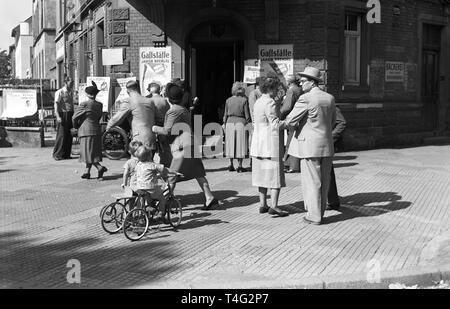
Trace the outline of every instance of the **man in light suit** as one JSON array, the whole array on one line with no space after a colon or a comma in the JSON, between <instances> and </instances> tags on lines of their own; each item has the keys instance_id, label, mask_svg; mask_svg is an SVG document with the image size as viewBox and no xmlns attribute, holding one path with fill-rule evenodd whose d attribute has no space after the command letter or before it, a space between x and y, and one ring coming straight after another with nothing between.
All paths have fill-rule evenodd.
<instances>
[{"instance_id":1,"label":"man in light suit","mask_svg":"<svg viewBox=\"0 0 450 309\"><path fill-rule=\"evenodd\" d=\"M327 198L330 181L332 162L334 151L332 132L336 118L335 100L333 96L319 89L318 84L320 80L320 72L317 68L307 67L300 75L301 77L300 84L304 93L299 99L291 112L284 121L286 125L297 128L289 149L289 155L297 157L301 159L301 171L302 189L305 207L307 214L304 218L304 221L309 224L320 225L322 221L327 205Z\"/></svg>"},{"instance_id":2,"label":"man in light suit","mask_svg":"<svg viewBox=\"0 0 450 309\"><path fill-rule=\"evenodd\" d=\"M112 119L108 123L107 130L114 126L119 125L130 116L132 117L131 126L132 128L133 140L137 140L148 146L154 153L156 149L156 137L152 130L152 128L155 124L156 111L154 102L151 98L147 98L141 95L138 81L129 81L126 86L129 97L129 103L123 103L120 109Z\"/></svg>"}]
</instances>

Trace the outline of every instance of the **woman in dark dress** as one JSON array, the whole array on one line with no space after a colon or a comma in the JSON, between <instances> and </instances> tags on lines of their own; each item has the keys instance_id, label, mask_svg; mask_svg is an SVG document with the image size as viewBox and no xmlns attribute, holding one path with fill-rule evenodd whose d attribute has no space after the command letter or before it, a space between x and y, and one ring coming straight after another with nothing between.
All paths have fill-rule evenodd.
<instances>
[{"instance_id":1,"label":"woman in dark dress","mask_svg":"<svg viewBox=\"0 0 450 309\"><path fill-rule=\"evenodd\" d=\"M177 172L184 176L169 176L169 184L173 192L177 181L184 181L196 179L205 195L205 202L204 209L208 210L215 206L219 205L218 201L212 193L207 180L205 170L201 159L201 153L196 155L194 148L195 145L191 131L190 112L182 105L183 93L181 88L173 84L168 85L167 94L169 101L172 105L165 118L164 127L153 126L153 132L167 137L171 146L171 150L173 159L170 166L170 170Z\"/></svg>"},{"instance_id":2,"label":"woman in dark dress","mask_svg":"<svg viewBox=\"0 0 450 309\"><path fill-rule=\"evenodd\" d=\"M239 82L234 82L232 89L232 97L228 98L225 104L225 107L223 121L225 129L225 152L226 156L230 161L230 165L228 168L229 172L235 171L233 160L237 158L238 164L237 173L246 172L246 169L242 167L243 159L247 156L248 150L248 135L247 124L251 123L249 107L247 98L245 95L245 88L243 83Z\"/></svg>"},{"instance_id":3,"label":"woman in dark dress","mask_svg":"<svg viewBox=\"0 0 450 309\"><path fill-rule=\"evenodd\" d=\"M95 99L99 91L96 84L92 82L93 85L86 88L85 91L89 100L81 103L75 112L72 119L74 127L78 129L78 136L80 140L80 162L86 163L86 172L80 177L84 179L90 179L90 172L93 165L98 169L98 179L102 180L104 172L107 172L107 168L101 165L102 157L102 142L100 120L102 118L103 104L95 100Z\"/></svg>"}]
</instances>

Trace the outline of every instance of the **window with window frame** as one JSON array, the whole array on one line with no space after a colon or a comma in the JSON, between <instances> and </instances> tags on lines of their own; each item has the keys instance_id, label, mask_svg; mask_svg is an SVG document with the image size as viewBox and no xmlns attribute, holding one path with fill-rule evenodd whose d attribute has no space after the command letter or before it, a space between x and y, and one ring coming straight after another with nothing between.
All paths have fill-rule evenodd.
<instances>
[{"instance_id":1,"label":"window with window frame","mask_svg":"<svg viewBox=\"0 0 450 309\"><path fill-rule=\"evenodd\" d=\"M361 15L354 13L349 13L349 12L345 14L344 37L344 85L359 86L361 83L361 38L362 34Z\"/></svg>"}]
</instances>

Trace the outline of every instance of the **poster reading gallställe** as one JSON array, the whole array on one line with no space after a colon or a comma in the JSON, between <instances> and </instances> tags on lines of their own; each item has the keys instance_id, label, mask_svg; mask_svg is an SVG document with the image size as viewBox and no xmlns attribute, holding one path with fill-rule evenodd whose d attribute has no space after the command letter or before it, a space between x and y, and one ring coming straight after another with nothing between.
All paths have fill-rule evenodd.
<instances>
[{"instance_id":1,"label":"poster reading gallst\u00e4lle","mask_svg":"<svg viewBox=\"0 0 450 309\"><path fill-rule=\"evenodd\" d=\"M159 83L160 85L164 85L171 81L172 77L172 54L171 47L141 47L140 50L140 74L141 92L144 94L148 94L147 91L148 85L153 82Z\"/></svg>"},{"instance_id":2,"label":"poster reading gallst\u00e4lle","mask_svg":"<svg viewBox=\"0 0 450 309\"><path fill-rule=\"evenodd\" d=\"M294 68L294 53L292 44L285 44L283 45L259 45L259 57L261 68L261 76L266 76L270 73L275 73L283 83L286 83L287 76L293 74Z\"/></svg>"}]
</instances>

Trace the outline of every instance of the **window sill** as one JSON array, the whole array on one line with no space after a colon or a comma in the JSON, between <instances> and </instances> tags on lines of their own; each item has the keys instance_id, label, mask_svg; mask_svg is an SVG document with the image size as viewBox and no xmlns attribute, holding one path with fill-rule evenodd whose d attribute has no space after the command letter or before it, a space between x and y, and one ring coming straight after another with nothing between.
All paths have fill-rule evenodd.
<instances>
[{"instance_id":1,"label":"window sill","mask_svg":"<svg viewBox=\"0 0 450 309\"><path fill-rule=\"evenodd\" d=\"M344 85L342 88L342 93L369 93L370 89L369 86L358 86L348 85Z\"/></svg>"}]
</instances>

